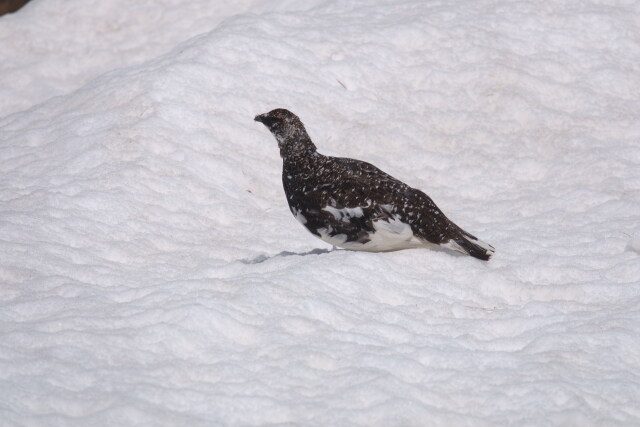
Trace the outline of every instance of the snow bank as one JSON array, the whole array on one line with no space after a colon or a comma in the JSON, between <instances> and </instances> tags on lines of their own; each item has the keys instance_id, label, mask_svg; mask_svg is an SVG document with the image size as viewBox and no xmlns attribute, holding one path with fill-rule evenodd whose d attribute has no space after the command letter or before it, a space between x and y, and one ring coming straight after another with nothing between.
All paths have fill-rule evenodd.
<instances>
[{"instance_id":1,"label":"snow bank","mask_svg":"<svg viewBox=\"0 0 640 427\"><path fill-rule=\"evenodd\" d=\"M0 122L0 417L6 425L192 425L231 424L408 425L515 424L628 425L640 423L640 264L637 247L640 205L640 46L635 35L640 11L636 2L466 2L381 1L315 2L303 10L289 2L210 6L207 2L116 2L35 0L19 13L0 18L2 111ZM379 254L332 251L300 227L287 209L280 181L280 161L275 140L252 117L276 107L288 108L300 116L321 152L361 158L426 191L455 222L497 247L495 259L488 263L443 252L416 250Z\"/></svg>"}]
</instances>

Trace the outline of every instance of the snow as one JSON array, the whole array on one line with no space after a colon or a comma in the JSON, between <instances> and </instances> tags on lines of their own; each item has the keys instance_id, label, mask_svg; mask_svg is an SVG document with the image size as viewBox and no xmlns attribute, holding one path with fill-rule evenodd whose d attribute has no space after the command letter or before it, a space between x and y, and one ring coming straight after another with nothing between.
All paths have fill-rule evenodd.
<instances>
[{"instance_id":1,"label":"snow","mask_svg":"<svg viewBox=\"0 0 640 427\"><path fill-rule=\"evenodd\" d=\"M132 425L637 425L640 421L640 130L640 41L637 36L640 8L638 1L574 0L551 2L495 0L449 2L406 0L223 3L163 1L34 0L16 14L0 17L0 420L5 426ZM281 161L275 140L253 117L277 107L288 108L301 118L321 153L364 159L429 194L453 221L497 248L488 264L449 252L417 249L388 253L334 251L299 225L288 210L281 184Z\"/></svg>"}]
</instances>

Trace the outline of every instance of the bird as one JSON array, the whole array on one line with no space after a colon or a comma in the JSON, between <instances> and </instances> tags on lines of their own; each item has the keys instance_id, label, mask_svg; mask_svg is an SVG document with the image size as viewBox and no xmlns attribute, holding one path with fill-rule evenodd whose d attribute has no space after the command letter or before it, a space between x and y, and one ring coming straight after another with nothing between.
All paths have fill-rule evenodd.
<instances>
[{"instance_id":1,"label":"bird","mask_svg":"<svg viewBox=\"0 0 640 427\"><path fill-rule=\"evenodd\" d=\"M283 162L282 179L285 194L291 213L312 234L333 246L355 251L386 252L414 248L443 248L463 253L484 261L489 260L495 251L494 247L482 241L453 223L425 193L406 184L367 162L350 158L326 156L319 153L298 116L286 109L279 108L256 116L254 120L266 126L276 139Z\"/></svg>"}]
</instances>

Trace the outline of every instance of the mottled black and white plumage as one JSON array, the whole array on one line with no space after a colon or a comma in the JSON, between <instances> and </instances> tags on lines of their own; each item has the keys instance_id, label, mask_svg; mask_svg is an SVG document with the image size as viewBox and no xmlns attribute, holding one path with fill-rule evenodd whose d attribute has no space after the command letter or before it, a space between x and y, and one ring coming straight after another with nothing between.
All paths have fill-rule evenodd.
<instances>
[{"instance_id":1,"label":"mottled black and white plumage","mask_svg":"<svg viewBox=\"0 0 640 427\"><path fill-rule=\"evenodd\" d=\"M298 117L286 109L277 109L255 117L255 120L264 124L276 138L283 161L283 184L291 212L310 232L330 244L352 250L379 252L438 245L464 253L486 261L494 254L494 248L466 232L449 220L426 194L405 184L366 162L353 159L325 156L317 152L316 148Z\"/></svg>"}]
</instances>

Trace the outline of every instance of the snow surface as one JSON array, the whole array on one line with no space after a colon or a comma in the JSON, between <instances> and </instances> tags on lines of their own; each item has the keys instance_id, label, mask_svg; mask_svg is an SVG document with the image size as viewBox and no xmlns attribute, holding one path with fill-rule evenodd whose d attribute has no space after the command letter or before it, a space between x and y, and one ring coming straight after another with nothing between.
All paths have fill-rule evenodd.
<instances>
[{"instance_id":1,"label":"snow surface","mask_svg":"<svg viewBox=\"0 0 640 427\"><path fill-rule=\"evenodd\" d=\"M632 425L640 423L640 5L632 0L566 0L553 2L494 0L444 2L437 0L266 2L34 0L16 14L0 17L0 424L8 426L189 425ZM298 224L287 208L280 180L280 160L274 139L253 117L280 106L299 115L322 153L364 159L428 193L453 221L497 248L489 263L441 251L409 250L391 253L332 251Z\"/></svg>"}]
</instances>

